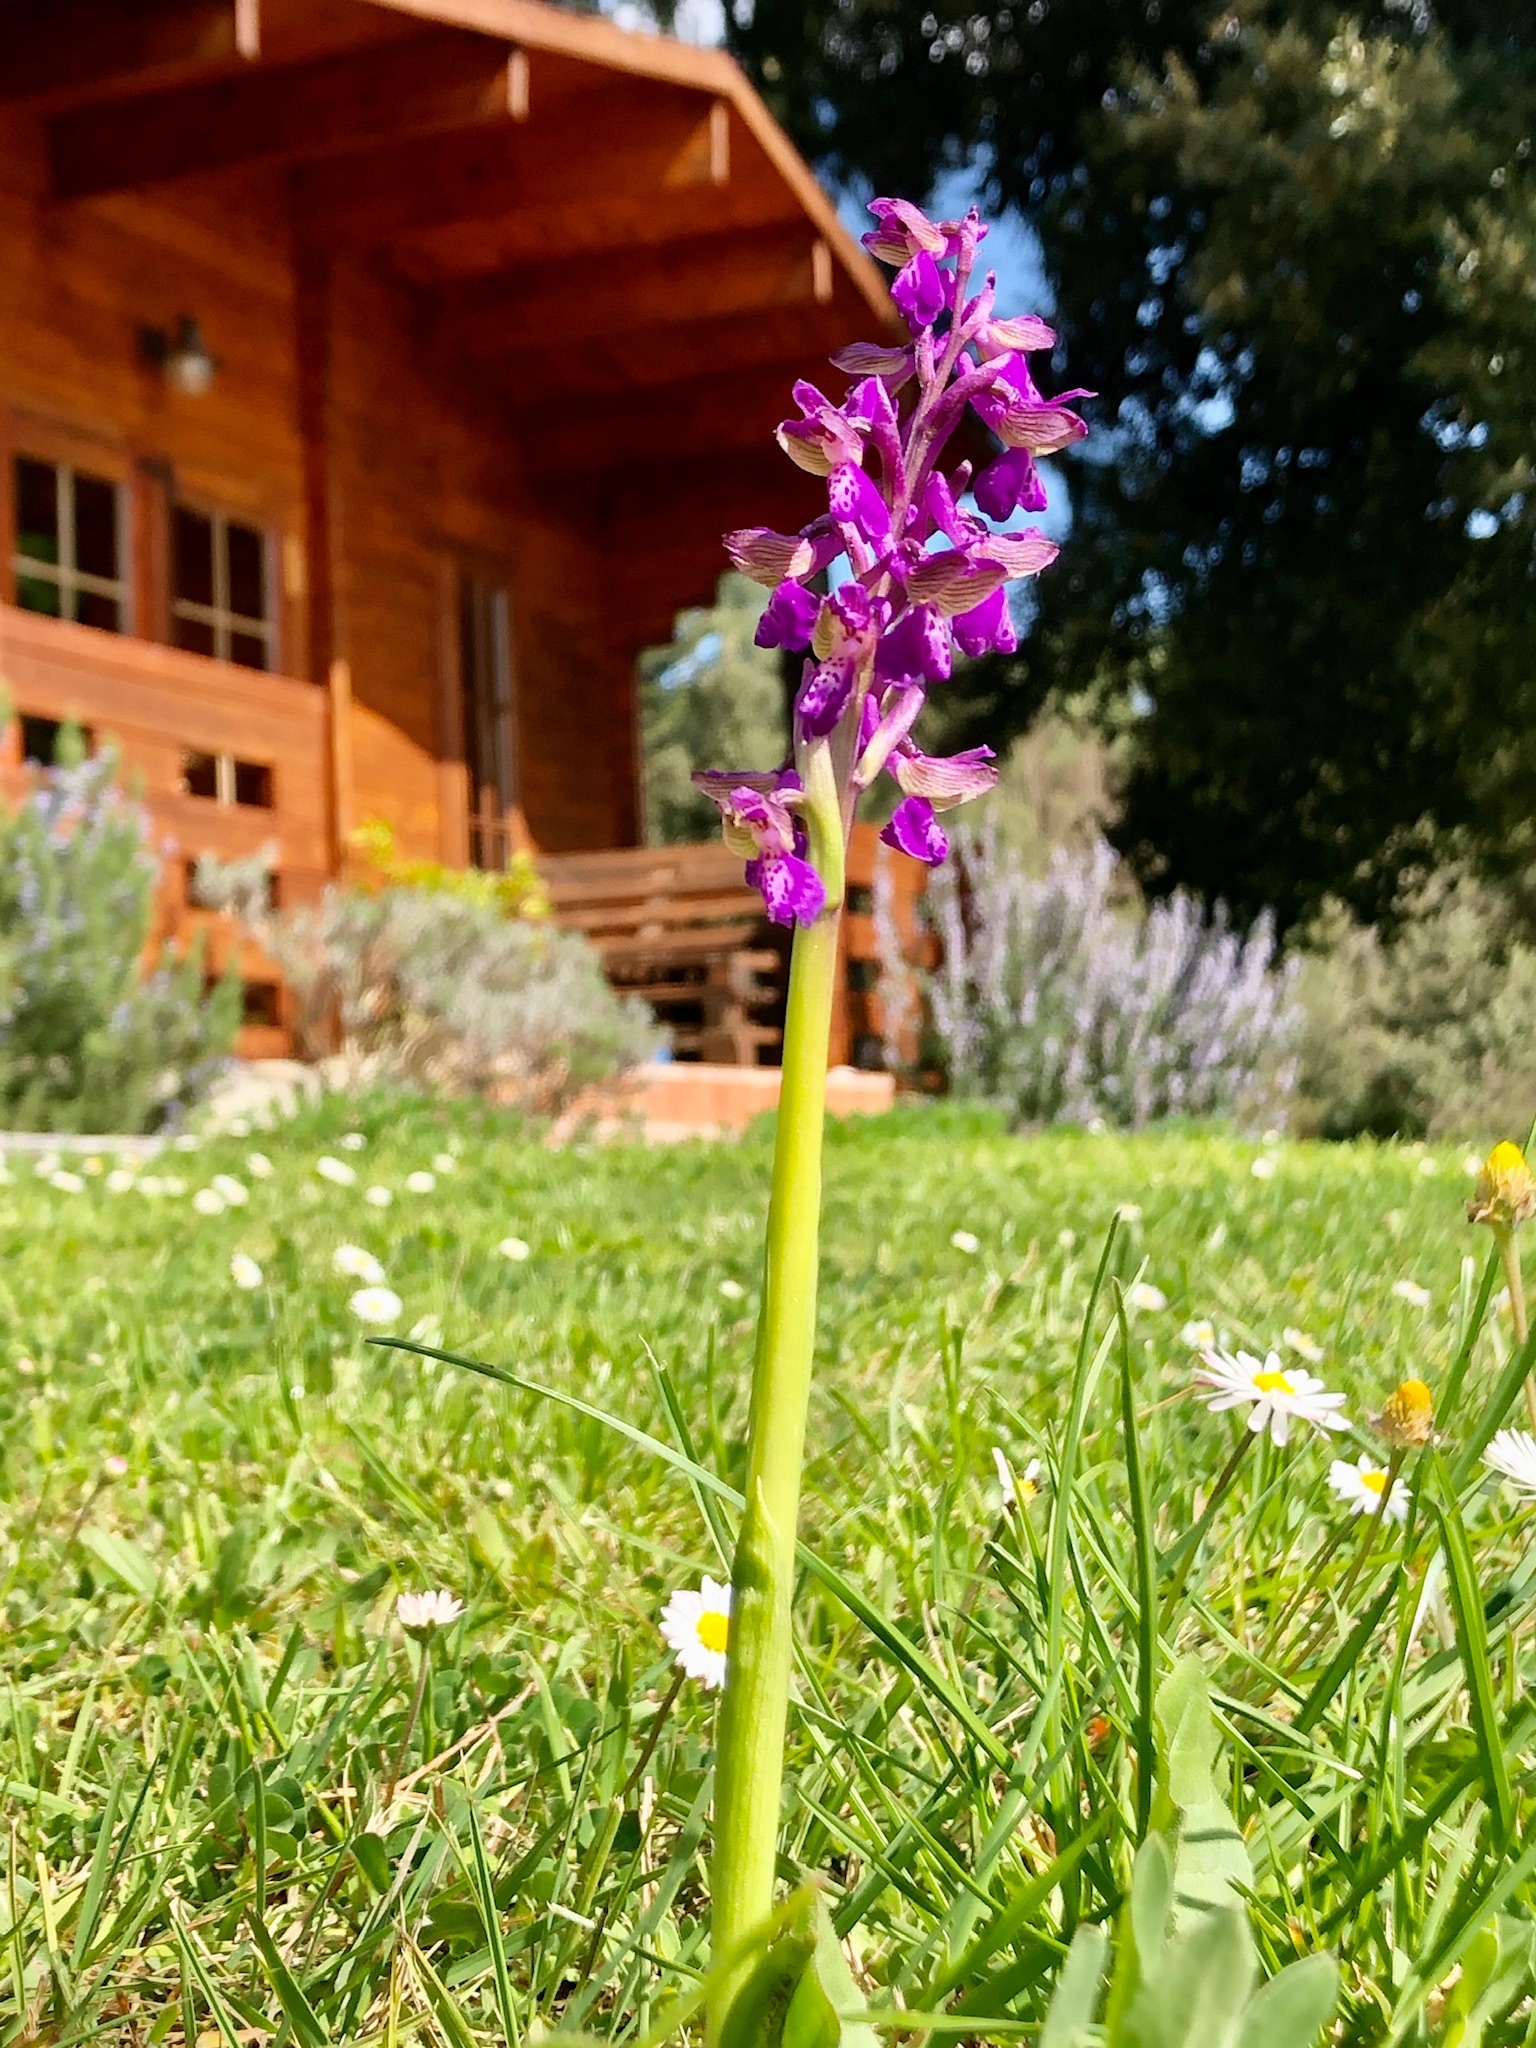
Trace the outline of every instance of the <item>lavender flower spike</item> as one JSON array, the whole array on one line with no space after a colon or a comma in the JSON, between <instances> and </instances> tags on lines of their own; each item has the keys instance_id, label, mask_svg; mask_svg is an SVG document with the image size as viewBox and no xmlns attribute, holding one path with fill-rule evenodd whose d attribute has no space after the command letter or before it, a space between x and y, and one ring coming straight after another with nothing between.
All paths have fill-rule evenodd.
<instances>
[{"instance_id":1,"label":"lavender flower spike","mask_svg":"<svg viewBox=\"0 0 1536 2048\"><path fill-rule=\"evenodd\" d=\"M1044 394L1035 381L1028 358L1055 345L1053 330L1035 316L994 317L994 279L972 279L985 229L974 210L961 219L934 221L909 201L873 200L866 248L896 271L891 297L911 331L910 343L852 344L832 360L850 382L840 403L805 379L793 386L798 412L780 424L776 438L798 467L825 481L825 510L796 534L751 526L725 536L731 560L772 592L757 629L758 645L808 652L795 705L794 783L713 773L696 778L721 808L728 841L742 852L772 918L804 924L841 906L846 842L859 792L887 772L902 792L886 840L930 864L944 859L945 837L933 814L991 788L997 775L985 748L945 761L923 754L911 736L929 690L944 685L957 661L1017 647L1007 586L1047 568L1058 550L1038 529L998 531L996 525L1047 503L1037 460L1081 439L1088 427L1070 403L1091 393ZM973 482L969 463L944 467L945 448L969 409L994 436L996 451ZM824 595L824 573L842 558L848 579Z\"/></svg>"}]
</instances>

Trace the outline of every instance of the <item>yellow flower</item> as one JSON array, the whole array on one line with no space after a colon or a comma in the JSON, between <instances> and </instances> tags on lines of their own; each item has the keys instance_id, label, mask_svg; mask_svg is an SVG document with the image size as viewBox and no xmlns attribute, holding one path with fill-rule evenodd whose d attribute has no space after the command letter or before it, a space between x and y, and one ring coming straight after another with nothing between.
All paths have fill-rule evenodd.
<instances>
[{"instance_id":1,"label":"yellow flower","mask_svg":"<svg viewBox=\"0 0 1536 2048\"><path fill-rule=\"evenodd\" d=\"M1511 1141L1504 1141L1495 1146L1482 1166L1467 1212L1470 1222L1490 1224L1495 1230L1506 1231L1536 1216L1536 1181L1520 1147Z\"/></svg>"},{"instance_id":2,"label":"yellow flower","mask_svg":"<svg viewBox=\"0 0 1536 2048\"><path fill-rule=\"evenodd\" d=\"M1428 1441L1433 1429L1433 1399L1429 1388L1421 1379L1404 1380L1387 1400L1381 1413L1372 1419L1376 1430L1388 1442L1398 1448L1418 1447Z\"/></svg>"}]
</instances>

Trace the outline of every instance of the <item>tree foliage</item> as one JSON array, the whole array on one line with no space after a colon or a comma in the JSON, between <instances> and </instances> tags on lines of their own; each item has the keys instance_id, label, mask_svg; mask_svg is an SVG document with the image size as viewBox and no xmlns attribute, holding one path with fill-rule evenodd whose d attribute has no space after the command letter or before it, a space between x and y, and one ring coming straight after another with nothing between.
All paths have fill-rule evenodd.
<instances>
[{"instance_id":1,"label":"tree foliage","mask_svg":"<svg viewBox=\"0 0 1536 2048\"><path fill-rule=\"evenodd\" d=\"M1074 530L1021 659L973 669L957 694L988 738L1028 720L1048 694L1092 690L1106 721L1132 734L1121 841L1145 881L1226 896L1243 916L1269 904L1289 924L1331 890L1371 914L1393 901L1401 876L1451 835L1489 867L1515 868L1536 856L1528 796L1536 769L1536 589L1529 425L1536 405L1536 17L1500 0L1384 0L1352 11L1325 0L1240 0L1223 10L1179 0L1052 0L965 7L943 0L760 0L732 29L736 46L804 145L838 176L918 194L949 164L980 160L992 199L1024 211L1040 230L1062 338L1056 374L1099 390L1094 435L1071 470Z\"/></svg>"}]
</instances>

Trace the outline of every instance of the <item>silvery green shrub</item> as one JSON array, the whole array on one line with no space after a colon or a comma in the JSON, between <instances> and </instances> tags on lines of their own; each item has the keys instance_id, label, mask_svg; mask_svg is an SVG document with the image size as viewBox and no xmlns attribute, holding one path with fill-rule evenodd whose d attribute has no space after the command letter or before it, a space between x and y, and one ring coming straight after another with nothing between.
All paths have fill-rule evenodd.
<instances>
[{"instance_id":1,"label":"silvery green shrub","mask_svg":"<svg viewBox=\"0 0 1536 2048\"><path fill-rule=\"evenodd\" d=\"M943 955L928 988L938 1053L955 1090L1003 1101L1019 1123L1104 1122L1132 1129L1172 1116L1272 1118L1280 1113L1294 1076L1293 1047L1298 1027L1293 968L1278 963L1272 926L1263 918L1244 936L1181 892L1144 908L1105 841L1058 850L1041 876L989 828L957 832L952 864L932 877L927 905Z\"/></svg>"},{"instance_id":2,"label":"silvery green shrub","mask_svg":"<svg viewBox=\"0 0 1536 2048\"><path fill-rule=\"evenodd\" d=\"M114 787L118 760L110 750L86 760L66 731L59 765L38 775L26 799L0 817L0 1123L11 1129L139 1134L175 1123L215 1079L231 1049L239 1020L239 985L228 979L206 992L199 949L178 958L168 946L147 965L158 865L146 812Z\"/></svg>"},{"instance_id":3,"label":"silvery green shrub","mask_svg":"<svg viewBox=\"0 0 1536 2048\"><path fill-rule=\"evenodd\" d=\"M488 1093L539 1111L561 1109L584 1087L650 1058L661 1037L646 1006L612 993L595 950L581 937L540 921L508 917L494 905L429 890L395 887L372 893L331 886L317 902L266 915L258 906L263 892L251 887L250 863L202 862L198 869L199 900L241 913L282 971L294 1003L293 1029L299 1050L310 1057L334 1056L348 1084L384 1083L451 1093Z\"/></svg>"}]
</instances>

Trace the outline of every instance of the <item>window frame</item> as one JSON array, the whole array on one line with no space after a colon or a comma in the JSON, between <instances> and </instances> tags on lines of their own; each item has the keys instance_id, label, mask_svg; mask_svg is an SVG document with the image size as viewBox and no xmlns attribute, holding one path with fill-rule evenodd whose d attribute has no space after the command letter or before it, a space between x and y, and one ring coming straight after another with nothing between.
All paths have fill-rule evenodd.
<instances>
[{"instance_id":1,"label":"window frame","mask_svg":"<svg viewBox=\"0 0 1536 2048\"><path fill-rule=\"evenodd\" d=\"M178 621L207 626L213 635L213 653L202 657L267 675L281 673L282 656L280 562L278 529L264 517L227 511L198 496L173 491L166 510L168 528L166 621L168 642L175 647ZM211 528L213 603L207 606L176 595L176 516L184 511L209 521ZM268 616L260 621L234 611L230 603L228 533L231 524L257 535L261 541L263 584ZM262 669L235 660L229 649L235 636L261 640L267 656ZM181 652L198 653L202 650L177 648Z\"/></svg>"},{"instance_id":2,"label":"window frame","mask_svg":"<svg viewBox=\"0 0 1536 2048\"><path fill-rule=\"evenodd\" d=\"M89 453L82 462L74 452L56 452L48 447L48 436L31 437L23 429L13 432L8 448L8 512L6 530L9 543L10 603L34 616L55 616L61 623L88 624L75 618L69 604L79 591L115 602L119 614L116 628L95 626L91 629L129 637L135 633L134 586L128 480L110 461L94 466ZM115 578L103 577L76 567L75 481L81 474L110 488L113 497L115 553L119 572ZM50 563L23 553L21 532L15 516L19 466L25 461L54 472L58 502L59 562ZM22 580L52 583L58 590L61 610L56 614L40 613L19 601Z\"/></svg>"}]
</instances>

